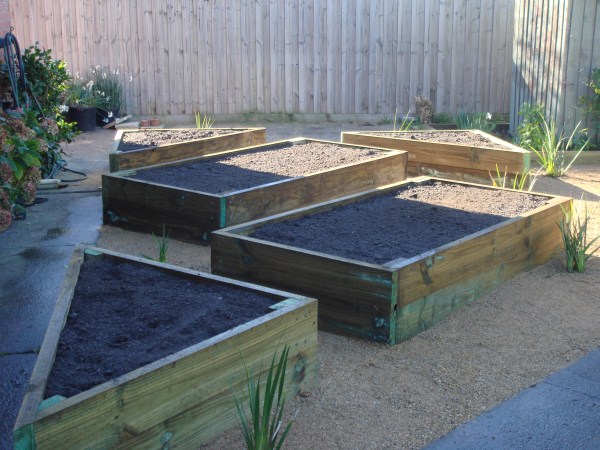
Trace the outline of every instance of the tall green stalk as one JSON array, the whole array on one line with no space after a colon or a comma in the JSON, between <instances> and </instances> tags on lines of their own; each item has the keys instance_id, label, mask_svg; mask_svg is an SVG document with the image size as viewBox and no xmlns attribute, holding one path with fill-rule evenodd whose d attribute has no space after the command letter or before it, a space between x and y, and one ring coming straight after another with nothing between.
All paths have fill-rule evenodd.
<instances>
[{"instance_id":1,"label":"tall green stalk","mask_svg":"<svg viewBox=\"0 0 600 450\"><path fill-rule=\"evenodd\" d=\"M600 237L600 235L591 240L588 240L587 233L589 223L591 216L588 212L587 206L587 202L584 202L583 220L579 213L579 208L575 211L572 200L568 209L563 209L564 216L562 221L558 223L563 240L565 250L566 262L566 268L569 273L576 272L585 272L585 265L591 254L600 248L599 246L592 250L589 250Z\"/></svg>"},{"instance_id":2,"label":"tall green stalk","mask_svg":"<svg viewBox=\"0 0 600 450\"><path fill-rule=\"evenodd\" d=\"M279 438L282 425L282 419L285 402L284 388L286 365L289 353L289 348L287 344L279 357L279 361L276 365L276 353L272 358L267 375L267 379L261 401L261 377L254 377L245 362L247 393L243 393L243 400L236 398L236 405L242 426L242 430L248 450L265 450L280 449L291 428L293 421L288 424ZM249 413L245 412L244 404L246 404Z\"/></svg>"}]
</instances>

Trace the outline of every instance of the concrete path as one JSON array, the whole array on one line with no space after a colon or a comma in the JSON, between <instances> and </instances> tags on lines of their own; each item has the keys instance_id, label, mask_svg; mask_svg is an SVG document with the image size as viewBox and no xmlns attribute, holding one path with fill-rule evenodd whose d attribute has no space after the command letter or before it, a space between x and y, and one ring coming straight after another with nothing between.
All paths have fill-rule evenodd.
<instances>
[{"instance_id":1,"label":"concrete path","mask_svg":"<svg viewBox=\"0 0 600 450\"><path fill-rule=\"evenodd\" d=\"M577 362L534 385L472 421L460 426L450 433L427 447L426 450L435 450L526 449L587 449L591 450L600 448L600 349L596 349Z\"/></svg>"}]
</instances>

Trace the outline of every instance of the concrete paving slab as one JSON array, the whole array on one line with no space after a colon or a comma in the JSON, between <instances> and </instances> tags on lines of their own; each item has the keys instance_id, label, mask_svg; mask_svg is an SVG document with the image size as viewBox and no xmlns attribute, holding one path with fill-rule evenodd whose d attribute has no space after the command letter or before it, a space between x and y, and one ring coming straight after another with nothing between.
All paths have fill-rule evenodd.
<instances>
[{"instance_id":1,"label":"concrete paving slab","mask_svg":"<svg viewBox=\"0 0 600 450\"><path fill-rule=\"evenodd\" d=\"M427 447L426 450L467 449L600 449L600 349L597 349L579 361L524 391L470 422L466 423Z\"/></svg>"}]
</instances>

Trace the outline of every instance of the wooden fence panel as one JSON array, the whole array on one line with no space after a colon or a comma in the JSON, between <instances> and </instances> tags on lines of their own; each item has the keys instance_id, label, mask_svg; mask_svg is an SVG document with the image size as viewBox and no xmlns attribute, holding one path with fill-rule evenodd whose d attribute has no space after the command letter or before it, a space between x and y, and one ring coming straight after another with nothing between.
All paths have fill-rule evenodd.
<instances>
[{"instance_id":1,"label":"wooden fence panel","mask_svg":"<svg viewBox=\"0 0 600 450\"><path fill-rule=\"evenodd\" d=\"M593 135L595 125L578 106L579 98L589 94L585 81L590 79L592 70L600 67L600 2L596 0L517 0L515 5L514 36L513 50L514 54L514 63L511 94L511 127L513 131L520 122L519 111L523 103L538 103L545 107L546 117L554 120L558 128L570 133L579 122L582 127L590 128Z\"/></svg>"},{"instance_id":2,"label":"wooden fence panel","mask_svg":"<svg viewBox=\"0 0 600 450\"><path fill-rule=\"evenodd\" d=\"M191 114L197 111L210 114L275 113L383 114L404 113L411 107L416 93L430 97L439 112L509 112L511 96L510 88L514 0L242 0L235 2L195 0L57 0L51 4L48 0L11 0L11 21L23 48L37 42L68 62L73 74L97 65L114 67L133 79L126 86L127 109L134 114ZM586 5L582 11L585 30L594 29L597 14ZM555 16L550 16L544 24L554 24ZM580 30L579 40L583 42L586 31ZM593 54L588 52L581 56L592 60ZM570 97L579 94L578 89L571 89Z\"/></svg>"}]
</instances>

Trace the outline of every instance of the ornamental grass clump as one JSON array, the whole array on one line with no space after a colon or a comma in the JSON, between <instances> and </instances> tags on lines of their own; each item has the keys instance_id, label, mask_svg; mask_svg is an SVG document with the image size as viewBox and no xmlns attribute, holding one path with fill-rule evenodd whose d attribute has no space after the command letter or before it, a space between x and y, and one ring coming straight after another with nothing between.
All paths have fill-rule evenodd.
<instances>
[{"instance_id":1,"label":"ornamental grass clump","mask_svg":"<svg viewBox=\"0 0 600 450\"><path fill-rule=\"evenodd\" d=\"M207 114L203 115L199 112L195 112L196 129L210 129L214 123L214 119L211 118L206 115Z\"/></svg>"},{"instance_id":2,"label":"ornamental grass clump","mask_svg":"<svg viewBox=\"0 0 600 450\"><path fill-rule=\"evenodd\" d=\"M151 260L163 263L167 263L167 256L169 245L168 233L166 232L166 228L163 223L163 229L162 238L157 238L152 232L152 237L156 245L158 252L158 256L159 257L155 258L142 254L142 257Z\"/></svg>"},{"instance_id":3,"label":"ornamental grass clump","mask_svg":"<svg viewBox=\"0 0 600 450\"><path fill-rule=\"evenodd\" d=\"M473 114L461 113L454 117L454 122L456 123L458 130L471 130L475 129L490 133L495 130L495 124L491 122L492 114L488 112L489 113L477 113Z\"/></svg>"},{"instance_id":4,"label":"ornamental grass clump","mask_svg":"<svg viewBox=\"0 0 600 450\"><path fill-rule=\"evenodd\" d=\"M568 165L565 160L566 150L572 147L574 139L579 132L579 122L568 137L563 133L558 133L556 126L553 120L548 121L544 120L543 125L544 126L542 140L540 149L532 148L540 163L545 170L547 175L551 177L560 177L564 175L573 164L579 155L587 146L589 139L585 142L575 154Z\"/></svg>"},{"instance_id":5,"label":"ornamental grass clump","mask_svg":"<svg viewBox=\"0 0 600 450\"><path fill-rule=\"evenodd\" d=\"M236 407L241 421L242 431L248 450L269 450L281 448L291 428L293 422L289 422L279 438L283 426L282 417L285 404L285 397L284 388L286 365L290 347L286 345L283 350L276 366L276 354L274 354L268 370L266 384L261 398L261 377L254 377L245 362L247 393L243 393L243 400L236 398Z\"/></svg>"},{"instance_id":6,"label":"ornamental grass clump","mask_svg":"<svg viewBox=\"0 0 600 450\"><path fill-rule=\"evenodd\" d=\"M490 172L490 178L494 187L511 188L515 190L531 192L539 174L540 170L539 170L532 174L532 171L528 171L522 174L517 172L512 179L512 183L509 183L510 177L506 168L504 173L501 173L497 164L496 165L496 174L494 175Z\"/></svg>"},{"instance_id":7,"label":"ornamental grass clump","mask_svg":"<svg viewBox=\"0 0 600 450\"><path fill-rule=\"evenodd\" d=\"M591 214L588 212L587 203L582 199L584 206L583 217L579 208L575 209L572 200L568 209L563 209L563 220L558 223L563 240L566 259L566 268L569 273L576 272L581 273L585 271L585 265L591 254L600 248L600 246L590 250L594 244L600 237L600 235L588 241L587 235Z\"/></svg>"}]
</instances>

